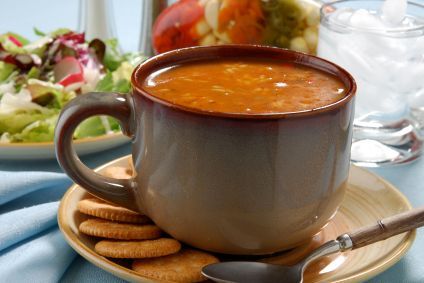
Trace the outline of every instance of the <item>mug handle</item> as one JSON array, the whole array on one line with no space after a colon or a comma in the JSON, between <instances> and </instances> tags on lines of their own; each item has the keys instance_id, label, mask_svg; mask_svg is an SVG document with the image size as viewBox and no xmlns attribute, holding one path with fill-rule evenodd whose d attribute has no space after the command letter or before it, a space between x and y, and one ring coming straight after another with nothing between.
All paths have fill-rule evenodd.
<instances>
[{"instance_id":1,"label":"mug handle","mask_svg":"<svg viewBox=\"0 0 424 283\"><path fill-rule=\"evenodd\" d=\"M134 116L133 97L129 94L124 95L115 93L92 92L80 95L68 103L63 109L58 119L55 131L55 147L57 159L64 172L68 174L72 180L91 193L107 201L109 201L136 211L139 211L134 198L135 190L135 183L133 179L116 179L100 175L96 173L81 162L75 151L72 144L74 131L79 124L87 118L96 115L110 115L118 120L124 134L131 138L133 137L135 121Z\"/></svg>"}]
</instances>

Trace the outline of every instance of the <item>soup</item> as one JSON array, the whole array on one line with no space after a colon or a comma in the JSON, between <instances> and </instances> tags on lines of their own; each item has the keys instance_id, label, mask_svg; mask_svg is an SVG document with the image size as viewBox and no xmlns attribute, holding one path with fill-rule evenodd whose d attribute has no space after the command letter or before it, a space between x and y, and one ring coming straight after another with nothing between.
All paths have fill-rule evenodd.
<instances>
[{"instance_id":1,"label":"soup","mask_svg":"<svg viewBox=\"0 0 424 283\"><path fill-rule=\"evenodd\" d=\"M220 59L212 61L201 61L167 67L153 73L144 81L143 88L152 95L163 100L179 105L204 111L249 114L297 112L317 108L334 103L345 96L345 85L333 75L303 65L270 60L244 59Z\"/></svg>"}]
</instances>

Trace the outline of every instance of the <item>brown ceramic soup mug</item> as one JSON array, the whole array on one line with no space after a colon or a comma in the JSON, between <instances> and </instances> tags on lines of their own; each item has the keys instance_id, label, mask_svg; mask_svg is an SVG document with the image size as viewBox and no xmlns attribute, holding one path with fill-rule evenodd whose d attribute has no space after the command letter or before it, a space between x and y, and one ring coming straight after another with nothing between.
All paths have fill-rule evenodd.
<instances>
[{"instance_id":1,"label":"brown ceramic soup mug","mask_svg":"<svg viewBox=\"0 0 424 283\"><path fill-rule=\"evenodd\" d=\"M68 104L62 112L56 128L56 152L58 160L64 171L77 183L96 196L148 215L163 230L180 241L198 248L216 252L234 254L266 254L291 248L304 243L320 230L335 213L342 201L348 176L354 102L356 87L354 80L346 71L334 64L316 57L282 49L254 46L230 46L196 47L173 51L156 56L139 65L132 75L132 96L112 93L91 93L79 96ZM346 91L342 98L327 105L306 110L256 113L232 113L208 110L176 104L153 95L147 91L145 82L150 75L172 66L180 66L200 62L212 63L224 59L242 60L251 58L275 62L299 64L307 68L332 75L340 81ZM93 115L109 115L118 119L124 133L132 138L132 154L135 170L135 176L129 180L119 180L98 175L81 163L72 146L73 132L80 122Z\"/></svg>"}]
</instances>

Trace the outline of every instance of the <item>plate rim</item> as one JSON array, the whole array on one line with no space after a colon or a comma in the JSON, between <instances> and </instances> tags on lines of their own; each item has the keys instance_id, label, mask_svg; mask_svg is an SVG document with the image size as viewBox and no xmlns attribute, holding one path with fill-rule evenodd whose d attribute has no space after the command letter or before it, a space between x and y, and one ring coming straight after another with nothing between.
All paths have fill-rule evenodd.
<instances>
[{"instance_id":1,"label":"plate rim","mask_svg":"<svg viewBox=\"0 0 424 283\"><path fill-rule=\"evenodd\" d=\"M362 282L366 280L370 279L387 270L400 261L405 254L409 251L416 238L416 229L410 231L405 233L402 243L400 243L396 250L392 252L390 257L387 257L383 260L377 264L365 270L354 275L349 276L342 279L336 280L332 282L337 283L345 283ZM362 172L377 178L381 182L394 193L396 194L398 198L402 200L409 210L413 208L412 204L406 196L394 185L387 180L377 174L366 169L355 165L351 163L351 168L356 168L353 170L358 170Z\"/></svg>"},{"instance_id":2,"label":"plate rim","mask_svg":"<svg viewBox=\"0 0 424 283\"><path fill-rule=\"evenodd\" d=\"M69 187L61 199L58 210L57 217L58 225L67 243L81 256L96 266L111 273L115 276L122 278L120 279L130 280L135 282L156 283L159 281L154 281L146 277L144 277L132 270L124 267L104 257L100 256L79 240L76 234L75 235L64 219L66 205L69 201L69 196L76 190L81 187L75 183ZM128 159L131 155L126 155L106 163L94 169L97 172L120 161Z\"/></svg>"},{"instance_id":3,"label":"plate rim","mask_svg":"<svg viewBox=\"0 0 424 283\"><path fill-rule=\"evenodd\" d=\"M0 159L11 161L23 161L46 160L51 160L56 159L55 148L55 144L53 140L48 142L44 142L36 143L38 142L20 143L0 143ZM114 133L101 135L96 137L90 137L74 140L73 140L72 145L78 155L79 156L83 156L104 151L129 143L131 139L121 132L116 132Z\"/></svg>"},{"instance_id":4,"label":"plate rim","mask_svg":"<svg viewBox=\"0 0 424 283\"><path fill-rule=\"evenodd\" d=\"M116 276L126 280L131 280L152 283L159 282L140 275L134 271L124 267L104 257L100 256L81 242L71 229L65 220L65 208L69 200L69 196L77 189L84 189L75 183L67 189L60 202L57 217L59 228L68 244L81 256L98 267L111 273ZM402 242L401 241L394 251L390 252L389 257L386 257L375 265L361 272L333 281L338 283L359 282L372 278L393 266L408 252L415 240L416 236L416 229L409 232L406 232ZM405 195L391 183L375 173L360 167L351 164L351 168L361 171L376 178L395 194L409 209L412 209L412 205ZM129 154L108 162L94 169L97 172L105 168L128 159L132 154Z\"/></svg>"},{"instance_id":5,"label":"plate rim","mask_svg":"<svg viewBox=\"0 0 424 283\"><path fill-rule=\"evenodd\" d=\"M87 143L107 140L126 136L121 132L114 132L114 133L99 135L101 136L89 137L73 140L73 144L75 145ZM13 147L17 148L46 147L54 146L55 142L54 141L50 141L48 142L33 142L11 143L0 143L0 149L3 148L9 148Z\"/></svg>"}]
</instances>

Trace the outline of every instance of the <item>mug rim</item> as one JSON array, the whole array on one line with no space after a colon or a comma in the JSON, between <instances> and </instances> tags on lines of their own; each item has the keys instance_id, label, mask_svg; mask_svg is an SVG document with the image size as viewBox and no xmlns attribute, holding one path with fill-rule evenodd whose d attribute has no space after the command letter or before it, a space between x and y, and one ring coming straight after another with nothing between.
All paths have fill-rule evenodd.
<instances>
[{"instance_id":1,"label":"mug rim","mask_svg":"<svg viewBox=\"0 0 424 283\"><path fill-rule=\"evenodd\" d=\"M314 116L318 114L323 114L329 112L337 111L353 99L356 93L357 86L355 80L350 73L340 66L322 58L304 53L281 48L258 45L238 44L231 44L231 45L197 46L178 49L156 55L139 64L133 72L131 77L132 91L133 95L139 95L153 102L169 108L197 115L226 118L241 119L276 119ZM337 77L346 86L346 93L343 98L327 105L306 110L289 112L285 111L270 113L236 113L219 111L210 111L197 108L192 108L174 103L155 96L151 94L143 88L142 83L149 75L155 71L168 66L198 61L226 58L257 58L259 54L259 58L270 59L274 58L310 67L314 69L326 72Z\"/></svg>"}]
</instances>

